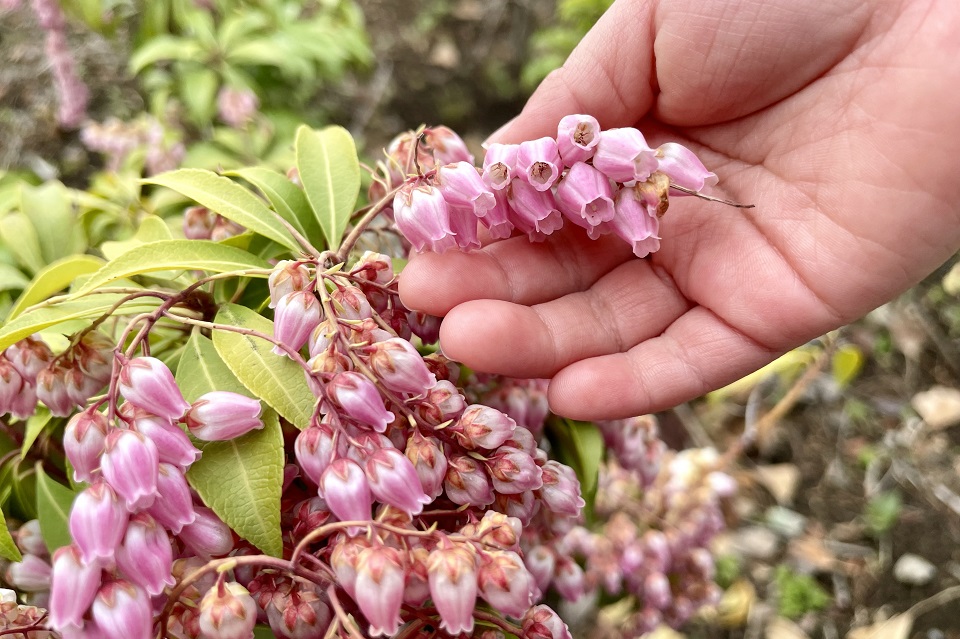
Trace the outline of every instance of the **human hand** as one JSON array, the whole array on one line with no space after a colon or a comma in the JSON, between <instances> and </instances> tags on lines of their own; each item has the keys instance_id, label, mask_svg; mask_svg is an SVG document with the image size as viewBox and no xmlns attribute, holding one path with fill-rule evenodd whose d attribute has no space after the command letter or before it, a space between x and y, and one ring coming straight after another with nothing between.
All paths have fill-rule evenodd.
<instances>
[{"instance_id":1,"label":"human hand","mask_svg":"<svg viewBox=\"0 0 960 639\"><path fill-rule=\"evenodd\" d=\"M675 140L693 149L721 180L711 193L758 205L752 209L735 209L690 198L675 198L661 223L662 249L647 259L635 259L628 244L611 235L590 242L581 228L569 224L540 244L522 236L491 243L472 253L421 254L409 262L400 279L400 295L409 307L444 317L440 342L447 355L479 370L517 377L551 377L549 400L555 413L581 419L619 418L671 407L738 378L799 344L859 317L917 282L960 249L960 110L955 99L960 81L960 7L950 0L807 3L773 1L617 0L563 66L545 79L518 117L495 134L495 141L512 143L555 134L558 120L569 113L591 113L603 127L638 126L652 146Z\"/></svg>"}]
</instances>

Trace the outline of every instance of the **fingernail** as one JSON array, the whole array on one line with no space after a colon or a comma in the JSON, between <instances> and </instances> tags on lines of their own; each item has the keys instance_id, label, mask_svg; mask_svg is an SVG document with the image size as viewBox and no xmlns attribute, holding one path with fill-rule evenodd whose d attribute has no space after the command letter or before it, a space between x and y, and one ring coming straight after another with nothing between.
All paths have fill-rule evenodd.
<instances>
[{"instance_id":1,"label":"fingernail","mask_svg":"<svg viewBox=\"0 0 960 639\"><path fill-rule=\"evenodd\" d=\"M519 116L515 116L500 127L484 140L482 144L485 147L488 143L495 142L505 131L509 129Z\"/></svg>"}]
</instances>

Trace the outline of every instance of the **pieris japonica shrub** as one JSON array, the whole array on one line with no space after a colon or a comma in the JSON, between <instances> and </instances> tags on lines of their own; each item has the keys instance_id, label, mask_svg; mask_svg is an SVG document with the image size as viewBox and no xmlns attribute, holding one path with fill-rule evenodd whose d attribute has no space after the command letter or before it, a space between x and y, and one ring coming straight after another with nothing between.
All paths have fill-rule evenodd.
<instances>
[{"instance_id":1,"label":"pieris japonica shrub","mask_svg":"<svg viewBox=\"0 0 960 639\"><path fill-rule=\"evenodd\" d=\"M673 143L650 149L637 129L602 130L590 116L570 115L560 122L557 137L489 147L479 169L461 139L443 126L398 136L375 171L367 205L357 209L361 170L353 141L343 128L298 130L295 165L287 175L260 166L219 174L193 168L164 173L143 181L147 188L179 194L183 238L142 236L77 274L52 263L29 284L0 331L0 413L21 444L12 453L37 456L35 519L0 537L0 551L11 561L5 579L47 616L24 609L6 620L24 619L64 638L250 638L257 623L283 638L436 636L541 639L571 636L549 601L632 597L637 606L626 633L637 636L663 622L677 627L717 596L707 544L723 526L720 503L734 488L709 452L667 454L651 417L597 425L578 424L548 415L544 380L513 380L464 370L437 350L440 319L405 309L397 294L397 260L381 252L353 250L378 217L372 240L390 234L415 251L477 248L479 223L496 239L523 233L536 242L570 222L594 237L614 232L641 257L659 249L659 222L671 195L695 193L716 179L688 149Z\"/></svg>"}]
</instances>

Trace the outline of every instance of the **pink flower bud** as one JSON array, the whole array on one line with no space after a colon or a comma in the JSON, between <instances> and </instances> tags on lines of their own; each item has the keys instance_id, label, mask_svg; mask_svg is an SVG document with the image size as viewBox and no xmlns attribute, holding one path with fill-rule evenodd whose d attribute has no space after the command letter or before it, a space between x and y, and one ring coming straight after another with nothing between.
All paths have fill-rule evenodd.
<instances>
[{"instance_id":1,"label":"pink flower bud","mask_svg":"<svg viewBox=\"0 0 960 639\"><path fill-rule=\"evenodd\" d=\"M40 339L31 337L27 337L12 345L4 351L3 355L24 379L30 382L34 382L38 373L54 359L53 353L47 344Z\"/></svg>"},{"instance_id":2,"label":"pink flower bud","mask_svg":"<svg viewBox=\"0 0 960 639\"><path fill-rule=\"evenodd\" d=\"M569 629L556 612L545 605L537 605L529 609L524 615L522 621L522 632L521 639L572 639Z\"/></svg>"},{"instance_id":3,"label":"pink flower bud","mask_svg":"<svg viewBox=\"0 0 960 639\"><path fill-rule=\"evenodd\" d=\"M542 468L542 487L539 491L540 497L547 509L554 513L577 518L585 504L581 496L580 484L573 469L554 460L548 460Z\"/></svg>"},{"instance_id":4,"label":"pink flower bud","mask_svg":"<svg viewBox=\"0 0 960 639\"><path fill-rule=\"evenodd\" d=\"M51 581L51 566L47 561L36 555L23 553L21 561L9 563L5 576L5 581L21 592L42 592L50 589Z\"/></svg>"},{"instance_id":5,"label":"pink flower bud","mask_svg":"<svg viewBox=\"0 0 960 639\"><path fill-rule=\"evenodd\" d=\"M157 495L157 470L159 466L159 453L154 443L136 431L116 429L110 432L106 439L104 453L101 459L101 469L104 478L124 501L129 511L133 512L150 506Z\"/></svg>"},{"instance_id":6,"label":"pink flower bud","mask_svg":"<svg viewBox=\"0 0 960 639\"><path fill-rule=\"evenodd\" d=\"M319 301L311 291L307 290L293 292L281 297L276 306L274 328L274 337L292 350L297 351L306 343L311 333L321 321L321 306ZM279 355L286 355L285 351L274 345L273 352Z\"/></svg>"},{"instance_id":7,"label":"pink flower bud","mask_svg":"<svg viewBox=\"0 0 960 639\"><path fill-rule=\"evenodd\" d=\"M338 332L336 320L332 319L325 319L312 331L308 341L308 347L311 357L315 356L327 350L333 345L335 345Z\"/></svg>"},{"instance_id":8,"label":"pink flower bud","mask_svg":"<svg viewBox=\"0 0 960 639\"><path fill-rule=\"evenodd\" d=\"M501 549L518 551L520 537L523 531L523 526L519 519L494 510L487 510L480 521L476 525L476 531L473 536L480 540L483 544L496 547Z\"/></svg>"},{"instance_id":9,"label":"pink flower bud","mask_svg":"<svg viewBox=\"0 0 960 639\"><path fill-rule=\"evenodd\" d=\"M481 247L478 237L478 218L471 208L449 205L449 211L450 223L451 229L454 233L457 246L462 250L467 251Z\"/></svg>"},{"instance_id":10,"label":"pink flower bud","mask_svg":"<svg viewBox=\"0 0 960 639\"><path fill-rule=\"evenodd\" d=\"M672 602L673 596L668 578L662 572L651 572L645 577L643 583L643 600L646 605L662 610L666 609Z\"/></svg>"},{"instance_id":11,"label":"pink flower bud","mask_svg":"<svg viewBox=\"0 0 960 639\"><path fill-rule=\"evenodd\" d=\"M437 176L440 191L449 206L468 209L475 217L482 217L496 205L494 195L481 178L477 170L472 164L464 162L442 166L438 171Z\"/></svg>"},{"instance_id":12,"label":"pink flower bud","mask_svg":"<svg viewBox=\"0 0 960 639\"><path fill-rule=\"evenodd\" d=\"M19 393L14 397L8 411L14 416L22 420L26 420L36 412L38 397L35 387L26 380L24 380ZM72 408L63 416L72 412L73 408Z\"/></svg>"},{"instance_id":13,"label":"pink flower bud","mask_svg":"<svg viewBox=\"0 0 960 639\"><path fill-rule=\"evenodd\" d=\"M66 369L59 365L52 365L43 369L37 374L35 392L37 399L45 404L53 416L62 417L70 415L75 408L75 404L68 394L66 383ZM25 379L11 398L11 406L16 402L16 398L28 388L29 384Z\"/></svg>"},{"instance_id":14,"label":"pink flower bud","mask_svg":"<svg viewBox=\"0 0 960 639\"><path fill-rule=\"evenodd\" d=\"M417 428L411 435L406 444L405 454L412 464L425 494L431 498L435 498L443 492L443 484L447 469L447 461L439 441L431 437L424 437Z\"/></svg>"},{"instance_id":15,"label":"pink flower bud","mask_svg":"<svg viewBox=\"0 0 960 639\"><path fill-rule=\"evenodd\" d=\"M508 201L506 190L498 190L494 191L495 199L495 206L487 212L483 218L480 218L480 223L487 228L491 238L496 239L504 239L509 237L512 233L514 226L510 219L511 212L512 210Z\"/></svg>"},{"instance_id":16,"label":"pink flower bud","mask_svg":"<svg viewBox=\"0 0 960 639\"><path fill-rule=\"evenodd\" d=\"M291 293L302 291L309 291L312 287L313 283L311 279L309 270L305 264L288 260L279 261L267 280L270 294L269 308L276 308L281 298Z\"/></svg>"},{"instance_id":17,"label":"pink flower bud","mask_svg":"<svg viewBox=\"0 0 960 639\"><path fill-rule=\"evenodd\" d=\"M404 185L395 197L393 206L395 222L403 235L413 246L417 252L429 250L440 253L457 246L456 239L450 225L450 218L448 205L439 189L421 182L411 182Z\"/></svg>"},{"instance_id":18,"label":"pink flower bud","mask_svg":"<svg viewBox=\"0 0 960 639\"><path fill-rule=\"evenodd\" d=\"M294 450L297 461L305 476L315 485L319 485L322 474L332 461L335 454L334 437L334 430L326 423L312 423L309 427L298 434L295 440Z\"/></svg>"},{"instance_id":19,"label":"pink flower bud","mask_svg":"<svg viewBox=\"0 0 960 639\"><path fill-rule=\"evenodd\" d=\"M383 384L391 390L418 395L423 393L436 384L436 378L428 369L422 357L409 341L398 338L392 338L385 341L370 345L366 350L370 355L369 364Z\"/></svg>"},{"instance_id":20,"label":"pink flower bud","mask_svg":"<svg viewBox=\"0 0 960 639\"><path fill-rule=\"evenodd\" d=\"M160 463L169 463L184 471L203 455L200 450L195 447L188 436L177 426L163 418L152 415L140 409L136 409L133 414L131 428L153 442L157 449Z\"/></svg>"},{"instance_id":21,"label":"pink flower bud","mask_svg":"<svg viewBox=\"0 0 960 639\"><path fill-rule=\"evenodd\" d=\"M556 195L557 206L568 219L574 220L578 218L593 226L612 220L615 214L612 189L609 180L604 174L587 164L579 162L572 166L557 187Z\"/></svg>"},{"instance_id":22,"label":"pink flower bud","mask_svg":"<svg viewBox=\"0 0 960 639\"><path fill-rule=\"evenodd\" d=\"M349 442L344 447L344 452L346 456L362 466L365 464L366 460L378 451L385 448L390 449L395 449L392 440L388 437L380 433L365 431L351 437Z\"/></svg>"},{"instance_id":23,"label":"pink flower bud","mask_svg":"<svg viewBox=\"0 0 960 639\"><path fill-rule=\"evenodd\" d=\"M694 191L700 191L706 186L711 186L717 183L717 176L713 173L708 171L696 155L684 146L676 143L665 143L656 149L655 154L659 163L659 170L666 174L672 183ZM672 190L671 195L687 195L681 191Z\"/></svg>"},{"instance_id":24,"label":"pink flower bud","mask_svg":"<svg viewBox=\"0 0 960 639\"><path fill-rule=\"evenodd\" d=\"M21 552L36 555L40 557L49 557L49 552L40 530L39 520L34 519L26 522L17 530L14 536L17 546Z\"/></svg>"},{"instance_id":25,"label":"pink flower bud","mask_svg":"<svg viewBox=\"0 0 960 639\"><path fill-rule=\"evenodd\" d=\"M160 595L166 586L173 586L176 582L172 575L173 556L170 540L166 531L148 513L140 513L133 516L128 525L123 542L116 552L117 566L128 580L144 589L150 595Z\"/></svg>"},{"instance_id":26,"label":"pink flower bud","mask_svg":"<svg viewBox=\"0 0 960 639\"><path fill-rule=\"evenodd\" d=\"M370 251L365 251L350 271L351 273L368 281L386 285L393 281L394 277L392 258L387 255Z\"/></svg>"},{"instance_id":27,"label":"pink flower bud","mask_svg":"<svg viewBox=\"0 0 960 639\"><path fill-rule=\"evenodd\" d=\"M196 521L197 515L194 508L190 489L183 472L177 466L167 463L159 464L157 479L157 499L146 511L163 526L175 534L180 534L185 526L192 524Z\"/></svg>"},{"instance_id":28,"label":"pink flower bud","mask_svg":"<svg viewBox=\"0 0 960 639\"><path fill-rule=\"evenodd\" d=\"M400 611L403 598L405 578L402 561L398 551L391 547L379 545L362 550L359 554L357 564L357 576L355 590L355 600L370 624L369 633L374 637L382 635L392 636L397 633L402 622Z\"/></svg>"},{"instance_id":29,"label":"pink flower bud","mask_svg":"<svg viewBox=\"0 0 960 639\"><path fill-rule=\"evenodd\" d=\"M484 183L493 190L498 191L506 188L517 175L516 168L519 145L492 143L487 146L483 164L483 173L482 178Z\"/></svg>"},{"instance_id":30,"label":"pink flower bud","mask_svg":"<svg viewBox=\"0 0 960 639\"><path fill-rule=\"evenodd\" d=\"M229 527L209 508L198 506L194 508L196 517L193 522L184 526L178 536L195 554L201 557L211 557L227 555L232 549L234 544L233 535Z\"/></svg>"},{"instance_id":31,"label":"pink flower bud","mask_svg":"<svg viewBox=\"0 0 960 639\"><path fill-rule=\"evenodd\" d=\"M479 449L495 450L506 442L512 437L516 427L514 420L498 410L479 404L475 404L466 408L460 418L449 430L457 439L460 444L469 450Z\"/></svg>"},{"instance_id":32,"label":"pink flower bud","mask_svg":"<svg viewBox=\"0 0 960 639\"><path fill-rule=\"evenodd\" d=\"M448 465L444 483L444 487L448 498L456 504L480 507L494 503L494 494L490 479L479 461L465 455L453 455L448 460Z\"/></svg>"},{"instance_id":33,"label":"pink flower bud","mask_svg":"<svg viewBox=\"0 0 960 639\"><path fill-rule=\"evenodd\" d=\"M540 240L563 227L563 218L553 195L549 190L539 191L522 180L514 179L508 193L508 202L511 208L509 218L515 227L535 240Z\"/></svg>"},{"instance_id":34,"label":"pink flower bud","mask_svg":"<svg viewBox=\"0 0 960 639\"><path fill-rule=\"evenodd\" d=\"M659 231L659 222L655 212L651 213L636 188L624 187L617 193L615 203L615 215L609 224L614 233L633 247L634 254L638 257L645 257L649 254L658 250L660 246Z\"/></svg>"},{"instance_id":35,"label":"pink flower bud","mask_svg":"<svg viewBox=\"0 0 960 639\"><path fill-rule=\"evenodd\" d=\"M0 356L0 414L4 414L9 412L14 401L23 386L23 378L10 361Z\"/></svg>"},{"instance_id":36,"label":"pink flower bud","mask_svg":"<svg viewBox=\"0 0 960 639\"><path fill-rule=\"evenodd\" d=\"M176 422L189 407L189 403L184 399L168 367L160 360L150 357L140 357L128 361L121 369L119 381L119 389L125 399L134 405L156 415Z\"/></svg>"},{"instance_id":37,"label":"pink flower bud","mask_svg":"<svg viewBox=\"0 0 960 639\"><path fill-rule=\"evenodd\" d=\"M423 506L432 502L432 498L426 495L422 489L418 475L410 460L395 448L384 448L377 451L366 460L365 467L369 488L379 501L393 506L411 515L418 515L422 510Z\"/></svg>"},{"instance_id":38,"label":"pink flower bud","mask_svg":"<svg viewBox=\"0 0 960 639\"><path fill-rule=\"evenodd\" d=\"M558 558L553 579L553 584L560 596L569 601L574 602L578 600L585 594L584 573L581 567L574 561L566 556Z\"/></svg>"},{"instance_id":39,"label":"pink flower bud","mask_svg":"<svg viewBox=\"0 0 960 639\"><path fill-rule=\"evenodd\" d=\"M590 115L567 115L559 121L557 140L558 150L565 166L570 167L579 162L585 162L593 156L596 147L599 142L601 129L597 120Z\"/></svg>"},{"instance_id":40,"label":"pink flower bud","mask_svg":"<svg viewBox=\"0 0 960 639\"><path fill-rule=\"evenodd\" d=\"M260 418L262 407L259 400L228 391L212 391L203 395L194 402L184 417L184 421L194 436L205 441L224 441L239 437L255 429L261 429L265 426Z\"/></svg>"},{"instance_id":41,"label":"pink flower bud","mask_svg":"<svg viewBox=\"0 0 960 639\"><path fill-rule=\"evenodd\" d=\"M658 164L656 154L647 144L642 134L634 128L618 128L600 132L600 138L593 157L593 166L615 182L646 181L653 172L657 170Z\"/></svg>"},{"instance_id":42,"label":"pink flower bud","mask_svg":"<svg viewBox=\"0 0 960 639\"><path fill-rule=\"evenodd\" d=\"M360 320L372 317L372 310L369 302L362 291L357 286L341 286L333 290L330 295L334 305L337 314L341 319L356 320Z\"/></svg>"},{"instance_id":43,"label":"pink flower bud","mask_svg":"<svg viewBox=\"0 0 960 639\"><path fill-rule=\"evenodd\" d=\"M184 236L188 239L194 239L207 240L211 239L212 233L217 220L219 216L205 207L199 206L192 206L184 210L183 217L183 230Z\"/></svg>"},{"instance_id":44,"label":"pink flower bud","mask_svg":"<svg viewBox=\"0 0 960 639\"><path fill-rule=\"evenodd\" d=\"M475 159L460 136L446 126L427 127L423 132L424 140L426 144L432 151L437 163L442 165L459 162L473 163Z\"/></svg>"},{"instance_id":45,"label":"pink flower bud","mask_svg":"<svg viewBox=\"0 0 960 639\"><path fill-rule=\"evenodd\" d=\"M303 501L296 505L293 510L293 535L295 540L299 540L312 531L329 522L332 514L324 499L318 496Z\"/></svg>"},{"instance_id":46,"label":"pink flower bud","mask_svg":"<svg viewBox=\"0 0 960 639\"><path fill-rule=\"evenodd\" d=\"M495 610L515 618L520 618L533 603L536 586L532 577L517 554L509 551L481 552L478 585L481 597L489 603Z\"/></svg>"},{"instance_id":47,"label":"pink flower bud","mask_svg":"<svg viewBox=\"0 0 960 639\"><path fill-rule=\"evenodd\" d=\"M257 621L257 606L245 587L236 582L225 582L222 574L216 585L206 593L200 603L200 613L199 624L203 637L210 639L250 639L253 635L253 629Z\"/></svg>"},{"instance_id":48,"label":"pink flower bud","mask_svg":"<svg viewBox=\"0 0 960 639\"><path fill-rule=\"evenodd\" d=\"M368 379L359 373L347 371L337 374L326 386L326 392L329 399L335 404L344 410L348 416L360 423L378 432L384 432L389 424L393 422L395 418L394 414L386 410L381 396L375 385Z\"/></svg>"},{"instance_id":49,"label":"pink flower bud","mask_svg":"<svg viewBox=\"0 0 960 639\"><path fill-rule=\"evenodd\" d=\"M516 494L542 487L541 470L532 457L524 452L508 446L503 446L487 459L486 465L496 491L505 494Z\"/></svg>"},{"instance_id":50,"label":"pink flower bud","mask_svg":"<svg viewBox=\"0 0 960 639\"><path fill-rule=\"evenodd\" d=\"M279 639L310 639L324 637L332 619L332 613L325 599L311 588L295 582L289 595L279 603L280 597L274 597L267 609L268 622L275 636Z\"/></svg>"},{"instance_id":51,"label":"pink flower bud","mask_svg":"<svg viewBox=\"0 0 960 639\"><path fill-rule=\"evenodd\" d=\"M495 501L493 506L497 511L502 512L520 521L523 526L529 525L533 517L539 510L540 503L533 491L527 491L517 494L507 494L497 493Z\"/></svg>"},{"instance_id":52,"label":"pink flower bud","mask_svg":"<svg viewBox=\"0 0 960 639\"><path fill-rule=\"evenodd\" d=\"M549 585L554 573L556 562L556 554L550 547L542 545L537 545L525 553L523 559L528 572L532 575L540 592L545 593Z\"/></svg>"},{"instance_id":53,"label":"pink flower bud","mask_svg":"<svg viewBox=\"0 0 960 639\"><path fill-rule=\"evenodd\" d=\"M333 545L333 549L330 556L330 564L337 578L337 582L352 598L356 599L357 568L360 554L363 550L371 547L371 542L364 537L348 537L344 535L339 535Z\"/></svg>"},{"instance_id":54,"label":"pink flower bud","mask_svg":"<svg viewBox=\"0 0 960 639\"><path fill-rule=\"evenodd\" d=\"M92 617L105 639L153 639L153 613L150 600L145 591L127 581L115 580L101 586L92 605Z\"/></svg>"},{"instance_id":55,"label":"pink flower bud","mask_svg":"<svg viewBox=\"0 0 960 639\"><path fill-rule=\"evenodd\" d=\"M83 623L83 617L94 600L101 583L101 566L98 561L88 562L81 560L81 550L75 544L59 548L53 555L49 609L51 627L61 632L69 626L80 627Z\"/></svg>"},{"instance_id":56,"label":"pink flower bud","mask_svg":"<svg viewBox=\"0 0 960 639\"><path fill-rule=\"evenodd\" d=\"M450 420L457 419L462 413L466 406L464 397L452 382L440 379L434 387L429 390L424 400L418 406L419 415L427 424L437 425Z\"/></svg>"},{"instance_id":57,"label":"pink flower bud","mask_svg":"<svg viewBox=\"0 0 960 639\"><path fill-rule=\"evenodd\" d=\"M440 318L420 312L415 312L411 311L406 315L409 325L410 331L415 335L421 339L424 344L431 344L435 343L439 340Z\"/></svg>"},{"instance_id":58,"label":"pink flower bud","mask_svg":"<svg viewBox=\"0 0 960 639\"><path fill-rule=\"evenodd\" d=\"M102 480L96 480L93 484L84 490L75 498L69 519L69 527L72 538L81 551L84 563L90 563L100 558L112 561L117 547L123 538L129 518L129 514L125 506L111 487Z\"/></svg>"},{"instance_id":59,"label":"pink flower bud","mask_svg":"<svg viewBox=\"0 0 960 639\"><path fill-rule=\"evenodd\" d=\"M366 476L362 468L351 459L341 458L332 462L322 474L319 486L320 496L325 499L331 511L340 521L368 521L371 517L371 508L373 501Z\"/></svg>"},{"instance_id":60,"label":"pink flower bud","mask_svg":"<svg viewBox=\"0 0 960 639\"><path fill-rule=\"evenodd\" d=\"M545 137L520 143L517 154L516 167L518 177L538 191L548 191L559 178L562 168L562 164L558 149L557 142L554 138Z\"/></svg>"},{"instance_id":61,"label":"pink flower bud","mask_svg":"<svg viewBox=\"0 0 960 639\"><path fill-rule=\"evenodd\" d=\"M74 470L74 480L78 482L90 482L100 466L100 457L104 451L108 425L106 417L99 411L88 409L72 417L66 426L63 439L64 451Z\"/></svg>"},{"instance_id":62,"label":"pink flower bud","mask_svg":"<svg viewBox=\"0 0 960 639\"><path fill-rule=\"evenodd\" d=\"M441 617L441 628L451 635L455 636L461 633L472 633L474 624L473 615L476 603L477 587L476 554L470 546L458 544L454 545L448 541L429 553L428 569L430 592L434 604Z\"/></svg>"},{"instance_id":63,"label":"pink flower bud","mask_svg":"<svg viewBox=\"0 0 960 639\"><path fill-rule=\"evenodd\" d=\"M64 378L67 395L74 404L79 407L83 407L89 398L96 394L104 385L104 381L90 376L83 371L77 363L74 366L66 369Z\"/></svg>"}]
</instances>

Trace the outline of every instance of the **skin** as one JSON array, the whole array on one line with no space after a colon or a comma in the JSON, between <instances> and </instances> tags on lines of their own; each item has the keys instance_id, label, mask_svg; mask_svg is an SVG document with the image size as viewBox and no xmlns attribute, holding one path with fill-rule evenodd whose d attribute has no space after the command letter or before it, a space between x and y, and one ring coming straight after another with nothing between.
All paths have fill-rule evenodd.
<instances>
[{"instance_id":1,"label":"skin","mask_svg":"<svg viewBox=\"0 0 960 639\"><path fill-rule=\"evenodd\" d=\"M440 342L447 355L479 370L515 376L552 378L548 398L555 413L578 419L619 418L664 409L729 383L806 341L858 318L918 282L960 249L960 5L953 0L837 0L829 3L788 0L617 0L564 64L541 84L520 115L497 132L492 140L509 143L555 134L557 121L568 113L591 113L603 127L637 126L652 146L675 140L694 150L721 181L708 192L757 207L737 209L688 197L674 197L661 226L662 250L645 260L635 259L626 243L611 235L592 242L572 223L537 245L520 236L489 244L474 253L422 254L411 261L400 279L400 294L408 307L444 316Z\"/></svg>"}]
</instances>

